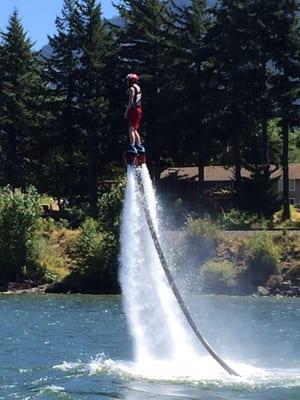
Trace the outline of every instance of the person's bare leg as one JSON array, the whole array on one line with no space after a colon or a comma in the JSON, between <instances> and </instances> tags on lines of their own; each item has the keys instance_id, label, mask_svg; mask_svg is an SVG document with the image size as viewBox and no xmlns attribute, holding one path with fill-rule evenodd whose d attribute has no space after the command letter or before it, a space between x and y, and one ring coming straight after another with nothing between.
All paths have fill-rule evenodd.
<instances>
[{"instance_id":1,"label":"person's bare leg","mask_svg":"<svg viewBox=\"0 0 300 400\"><path fill-rule=\"evenodd\" d=\"M135 143L139 145L141 145L141 139L139 134L137 130L134 130L135 138Z\"/></svg>"},{"instance_id":2,"label":"person's bare leg","mask_svg":"<svg viewBox=\"0 0 300 400\"><path fill-rule=\"evenodd\" d=\"M136 139L135 130L134 128L130 126L129 129L129 137L130 145L134 145L136 143Z\"/></svg>"}]
</instances>

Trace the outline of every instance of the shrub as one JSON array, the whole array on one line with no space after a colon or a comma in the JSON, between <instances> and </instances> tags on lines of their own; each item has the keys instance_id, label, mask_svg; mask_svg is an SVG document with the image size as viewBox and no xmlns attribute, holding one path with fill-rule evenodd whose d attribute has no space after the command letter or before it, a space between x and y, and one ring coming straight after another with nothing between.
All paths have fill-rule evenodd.
<instances>
[{"instance_id":1,"label":"shrub","mask_svg":"<svg viewBox=\"0 0 300 400\"><path fill-rule=\"evenodd\" d=\"M186 229L186 253L190 262L195 266L201 264L206 261L206 260L215 256L217 242L221 237L221 232L218 226L208 217L193 219L192 217L188 217L185 225Z\"/></svg>"},{"instance_id":2,"label":"shrub","mask_svg":"<svg viewBox=\"0 0 300 400\"><path fill-rule=\"evenodd\" d=\"M219 226L212 221L210 217L207 217L194 219L188 216L186 224L186 231L189 238L196 239L207 239L215 241L219 240L221 236L221 232Z\"/></svg>"},{"instance_id":3,"label":"shrub","mask_svg":"<svg viewBox=\"0 0 300 400\"><path fill-rule=\"evenodd\" d=\"M8 186L0 190L0 279L5 282L10 281L21 281L25 279L40 280L44 274L43 268L39 265L34 256L34 244L38 237L39 221L42 212L38 192L31 186L25 193L18 189L13 190Z\"/></svg>"},{"instance_id":4,"label":"shrub","mask_svg":"<svg viewBox=\"0 0 300 400\"><path fill-rule=\"evenodd\" d=\"M45 279L48 284L54 281L63 279L69 272L68 263L68 258L66 254L61 254L58 247L57 243L54 242L52 237L50 238L42 236L34 241L33 252L33 257L45 272Z\"/></svg>"},{"instance_id":5,"label":"shrub","mask_svg":"<svg viewBox=\"0 0 300 400\"><path fill-rule=\"evenodd\" d=\"M102 231L108 233L108 232L118 236L119 232L121 213L124 197L125 185L125 181L121 180L117 185L113 186L109 192L103 193L98 202L99 214L99 220L101 227Z\"/></svg>"},{"instance_id":6,"label":"shrub","mask_svg":"<svg viewBox=\"0 0 300 400\"><path fill-rule=\"evenodd\" d=\"M248 242L246 250L246 254L247 274L253 286L256 287L260 285L264 285L270 276L278 273L278 270L280 258L280 248L273 241L269 234L265 232L261 232L250 238Z\"/></svg>"},{"instance_id":7,"label":"shrub","mask_svg":"<svg viewBox=\"0 0 300 400\"><path fill-rule=\"evenodd\" d=\"M99 267L103 262L102 236L99 232L99 227L97 221L90 218L87 218L80 228L80 232L74 246L73 252L75 261L75 267L81 270L81 271L95 269L95 268L99 269Z\"/></svg>"},{"instance_id":8,"label":"shrub","mask_svg":"<svg viewBox=\"0 0 300 400\"><path fill-rule=\"evenodd\" d=\"M112 234L102 234L99 222L93 219L89 218L81 225L79 234L72 251L74 261L75 265L70 275L64 280L64 284L68 287L70 291L92 293L116 293L118 290L117 275L117 268L114 262L117 262L117 243Z\"/></svg>"},{"instance_id":9,"label":"shrub","mask_svg":"<svg viewBox=\"0 0 300 400\"><path fill-rule=\"evenodd\" d=\"M264 218L260 218L258 215L249 213L238 209L232 209L227 212L222 212L218 219L220 224L222 228L227 229L248 229L252 227L259 228L257 227L263 228L267 228L268 222Z\"/></svg>"},{"instance_id":10,"label":"shrub","mask_svg":"<svg viewBox=\"0 0 300 400\"><path fill-rule=\"evenodd\" d=\"M201 273L204 285L210 291L221 293L226 292L237 284L237 276L236 269L233 263L229 261L223 260L225 261L210 260L205 263L202 268Z\"/></svg>"}]
</instances>

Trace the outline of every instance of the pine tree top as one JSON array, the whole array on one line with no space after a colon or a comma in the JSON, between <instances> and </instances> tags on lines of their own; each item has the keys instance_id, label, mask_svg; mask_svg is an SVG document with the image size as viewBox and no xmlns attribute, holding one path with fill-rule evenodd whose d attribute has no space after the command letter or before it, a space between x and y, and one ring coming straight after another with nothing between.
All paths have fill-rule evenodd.
<instances>
[{"instance_id":1,"label":"pine tree top","mask_svg":"<svg viewBox=\"0 0 300 400\"><path fill-rule=\"evenodd\" d=\"M28 58L29 55L31 57L33 44L29 38L28 38L23 26L17 9L15 8L9 19L9 21L6 32L0 33L3 41L3 47L16 54L18 53L21 57Z\"/></svg>"}]
</instances>

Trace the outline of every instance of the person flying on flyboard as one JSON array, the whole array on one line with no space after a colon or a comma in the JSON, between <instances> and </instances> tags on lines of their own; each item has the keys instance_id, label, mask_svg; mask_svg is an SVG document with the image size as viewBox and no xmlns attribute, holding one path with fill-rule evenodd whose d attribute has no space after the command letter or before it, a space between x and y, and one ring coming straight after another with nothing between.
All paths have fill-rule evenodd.
<instances>
[{"instance_id":1,"label":"person flying on flyboard","mask_svg":"<svg viewBox=\"0 0 300 400\"><path fill-rule=\"evenodd\" d=\"M145 149L141 142L140 134L139 133L139 129L142 117L142 92L141 88L138 83L139 81L139 76L134 73L130 73L126 76L126 80L128 87L128 101L124 115L124 118L128 120L128 129L130 145L127 153L134 155L141 154L145 154Z\"/></svg>"}]
</instances>

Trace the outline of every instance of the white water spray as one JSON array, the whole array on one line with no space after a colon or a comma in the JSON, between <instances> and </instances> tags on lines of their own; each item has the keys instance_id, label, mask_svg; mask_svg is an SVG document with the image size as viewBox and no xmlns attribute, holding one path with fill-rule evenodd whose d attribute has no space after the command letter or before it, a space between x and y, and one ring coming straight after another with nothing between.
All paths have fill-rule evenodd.
<instances>
[{"instance_id":1,"label":"white water spray","mask_svg":"<svg viewBox=\"0 0 300 400\"><path fill-rule=\"evenodd\" d=\"M144 365L155 362L170 362L175 365L189 364L200 358L199 345L194 338L179 308L176 300L169 286L163 271L148 228L139 197L137 185L132 167L128 165L127 174L127 183L121 231L121 269L120 278L123 294L125 310L134 344L135 360L137 364ZM147 168L144 164L142 170L142 176L145 193L150 212L156 228L158 227L155 195Z\"/></svg>"}]
</instances>

